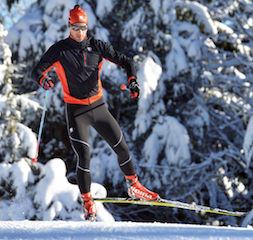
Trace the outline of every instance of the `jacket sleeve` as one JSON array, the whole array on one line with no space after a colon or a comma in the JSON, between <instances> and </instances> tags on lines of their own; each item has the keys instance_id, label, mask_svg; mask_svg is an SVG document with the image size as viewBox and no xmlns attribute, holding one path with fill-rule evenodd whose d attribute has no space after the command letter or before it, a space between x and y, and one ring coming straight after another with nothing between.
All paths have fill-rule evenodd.
<instances>
[{"instance_id":1,"label":"jacket sleeve","mask_svg":"<svg viewBox=\"0 0 253 240\"><path fill-rule=\"evenodd\" d=\"M42 81L45 77L47 72L54 67L54 63L57 62L57 55L58 53L56 45L52 45L48 50L42 57L35 67L34 68L31 75L32 80L39 84L41 84Z\"/></svg>"},{"instance_id":2,"label":"jacket sleeve","mask_svg":"<svg viewBox=\"0 0 253 240\"><path fill-rule=\"evenodd\" d=\"M123 68L126 72L129 81L133 78L137 78L136 75L136 70L132 60L125 55L119 52L111 45L99 40L97 40L97 45L99 49L100 52L104 58L118 65Z\"/></svg>"}]
</instances>

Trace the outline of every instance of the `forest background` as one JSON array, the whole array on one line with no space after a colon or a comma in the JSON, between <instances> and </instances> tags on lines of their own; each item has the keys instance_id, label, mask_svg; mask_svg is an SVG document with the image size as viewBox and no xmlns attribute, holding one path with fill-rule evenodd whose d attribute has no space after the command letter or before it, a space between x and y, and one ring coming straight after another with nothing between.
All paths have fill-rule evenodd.
<instances>
[{"instance_id":1,"label":"forest background","mask_svg":"<svg viewBox=\"0 0 253 240\"><path fill-rule=\"evenodd\" d=\"M128 94L120 89L121 84L127 84L127 78L124 70L104 60L101 76L106 103L123 130L126 139L141 182L144 186L157 192L164 198L239 211L251 211L253 200L253 165L252 158L253 150L252 85L253 6L251 0L232 0L224 1L201 0L197 1L159 0L142 1L138 0L117 1L113 0L57 0L23 1L3 0L1 6L3 15L0 24L0 180L0 202L1 220L37 220L74 219L81 211L80 198L75 190L68 201L62 201L62 194L75 185L75 168L76 160L67 136L62 89L55 72L51 70L50 75L56 82L55 88L49 92L48 106L39 153L39 162L35 164L31 161L36 152L37 137L45 94L44 90L32 81L30 75L33 68L45 51L54 43L69 36L68 21L69 10L77 3L87 12L89 23L89 35L112 44L115 48L133 59L138 73L138 81L142 89L142 95L139 101L132 100ZM175 209L157 209L146 207L105 205L109 212L118 220L151 221L241 226L243 220L233 217L208 214ZM126 196L126 188L123 175L118 167L116 155L95 131L91 129L91 172L93 182L101 184L106 188L108 196ZM253 215L242 224L252 224Z\"/></svg>"}]
</instances>

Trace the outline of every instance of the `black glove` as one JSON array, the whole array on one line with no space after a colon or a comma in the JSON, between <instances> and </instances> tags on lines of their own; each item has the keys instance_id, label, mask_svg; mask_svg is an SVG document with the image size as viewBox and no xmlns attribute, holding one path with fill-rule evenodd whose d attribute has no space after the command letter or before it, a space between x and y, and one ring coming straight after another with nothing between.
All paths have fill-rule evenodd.
<instances>
[{"instance_id":1,"label":"black glove","mask_svg":"<svg viewBox=\"0 0 253 240\"><path fill-rule=\"evenodd\" d=\"M131 92L130 96L132 97L130 98L137 98L139 99L141 94L141 90L138 83L137 83L136 79L132 79L131 78L130 83L128 87L129 88Z\"/></svg>"},{"instance_id":2,"label":"black glove","mask_svg":"<svg viewBox=\"0 0 253 240\"><path fill-rule=\"evenodd\" d=\"M51 78L50 77L46 77L42 80L41 84L42 86L45 90L49 90L53 88L54 86L54 84Z\"/></svg>"}]
</instances>

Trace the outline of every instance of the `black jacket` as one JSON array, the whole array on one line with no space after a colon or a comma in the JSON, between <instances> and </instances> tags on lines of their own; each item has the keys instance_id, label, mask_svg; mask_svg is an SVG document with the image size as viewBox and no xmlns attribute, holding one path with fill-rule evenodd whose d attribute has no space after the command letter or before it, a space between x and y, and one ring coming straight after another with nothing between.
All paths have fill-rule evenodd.
<instances>
[{"instance_id":1,"label":"black jacket","mask_svg":"<svg viewBox=\"0 0 253 240\"><path fill-rule=\"evenodd\" d=\"M102 86L99 75L99 71L101 70L103 58L104 59L108 60L124 68L127 74L128 78L136 78L136 71L132 61L123 54L120 53L110 45L102 41L89 37L87 37L80 43L69 37L69 38L62 40L51 46L47 52L43 56L32 72L32 79L40 84L47 72L53 67L55 67L59 78L63 86L64 98L65 102L72 103L83 104L87 105L97 100L102 97Z\"/></svg>"}]
</instances>

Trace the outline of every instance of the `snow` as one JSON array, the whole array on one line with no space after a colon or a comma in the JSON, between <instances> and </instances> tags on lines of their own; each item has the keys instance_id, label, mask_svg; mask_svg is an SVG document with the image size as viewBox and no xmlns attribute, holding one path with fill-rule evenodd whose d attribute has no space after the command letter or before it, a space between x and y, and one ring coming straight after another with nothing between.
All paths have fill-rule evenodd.
<instances>
[{"instance_id":1,"label":"snow","mask_svg":"<svg viewBox=\"0 0 253 240\"><path fill-rule=\"evenodd\" d=\"M166 60L167 69L167 73L169 80L178 75L187 71L188 67L188 65L185 53L184 52L184 51L177 40L178 39L173 38L172 41L172 48L170 52L167 56L165 60Z\"/></svg>"},{"instance_id":2,"label":"snow","mask_svg":"<svg viewBox=\"0 0 253 240\"><path fill-rule=\"evenodd\" d=\"M178 75L182 73L186 72L189 67L188 63L189 63L187 56L195 60L199 60L201 57L201 45L199 41L198 42L199 36L199 28L192 24L185 22L178 22L172 26L172 34L171 32L172 37L171 44L172 44L170 53L166 56L167 73L169 80Z\"/></svg>"},{"instance_id":3,"label":"snow","mask_svg":"<svg viewBox=\"0 0 253 240\"><path fill-rule=\"evenodd\" d=\"M176 6L185 7L190 10L196 15L196 19L199 25L202 24L206 25L205 26L205 31L207 31L209 33L214 35L218 33L218 31L213 21L208 12L209 10L208 8L204 6L197 2L189 1L185 0L187 1L175 1L174 3Z\"/></svg>"},{"instance_id":4,"label":"snow","mask_svg":"<svg viewBox=\"0 0 253 240\"><path fill-rule=\"evenodd\" d=\"M248 214L243 221L241 226L243 227L247 227L248 223L252 220L250 219L253 219L253 208Z\"/></svg>"},{"instance_id":5,"label":"snow","mask_svg":"<svg viewBox=\"0 0 253 240\"><path fill-rule=\"evenodd\" d=\"M180 167L186 166L189 162L190 158L189 146L189 137L187 131L184 126L180 124L176 118L167 116L169 117L166 117L154 126L152 133L148 138L145 143L144 148L144 152L147 165L150 166L156 165L156 163L158 160L158 155L159 151L153 151L153 148L158 149L165 145L165 153L168 165L176 165Z\"/></svg>"},{"instance_id":6,"label":"snow","mask_svg":"<svg viewBox=\"0 0 253 240\"><path fill-rule=\"evenodd\" d=\"M35 214L29 199L25 198L27 183L31 183L35 180L31 174L28 163L24 160L14 164L0 164L0 176L5 179L10 171L19 178L15 178L13 183L17 188L17 194L14 201L7 205L3 202L0 202L0 209L1 213L0 220L0 240L24 239L29 240L45 239L49 240L54 239L117 239L155 239L182 240L186 239L197 240L226 240L253 240L253 228L246 225L251 216L245 219L245 227L222 227L180 224L158 223L147 223L125 222L115 221L112 215L106 209L102 203L96 202L98 214L96 223L91 223L84 220L82 210L80 207L79 192L77 185L70 184L65 177L66 170L64 162L60 159L54 159L50 161L44 166L38 163L36 164L42 169L41 174L42 178L34 189L35 193L35 204L39 206L37 217L44 221L29 221L24 217L26 212L32 215ZM105 188L101 185L96 183L92 183L91 190L93 196L102 198L107 196ZM59 216L60 221L51 221L55 216Z\"/></svg>"},{"instance_id":7,"label":"snow","mask_svg":"<svg viewBox=\"0 0 253 240\"><path fill-rule=\"evenodd\" d=\"M109 43L110 43L109 38L109 31L106 29L102 27L97 27L96 30L96 38L106 42Z\"/></svg>"},{"instance_id":8,"label":"snow","mask_svg":"<svg viewBox=\"0 0 253 240\"><path fill-rule=\"evenodd\" d=\"M5 240L19 239L20 240L24 239L28 240L30 239L34 240L45 239L49 240L58 239L64 240L91 239L108 240L106 239L125 240L130 240L137 239L144 240L153 239L164 240L162 239L171 240L249 240L253 240L253 230L245 228L221 227L217 227L193 225L174 224L152 223L114 222L116 223L100 222L95 223L76 221L53 221L55 222L47 221L40 222L28 221L13 221L11 222L0 222L0 239Z\"/></svg>"},{"instance_id":9,"label":"snow","mask_svg":"<svg viewBox=\"0 0 253 240\"><path fill-rule=\"evenodd\" d=\"M148 9L142 6L126 18L128 22L123 25L122 37L123 41L133 41L133 49L139 51L143 54L137 73L142 92L135 118L131 142L147 134L143 140L143 149L140 150L141 157L136 168L146 167L143 172L147 177L142 179L151 188L155 187L161 192L169 191L176 185L183 182L197 186L198 176L205 176L206 180L198 184L207 184L211 205L215 206L221 204L215 199L225 194L234 199L239 194L246 195L246 185L239 177L229 178L225 169L219 168L222 178L223 188L221 192L214 181L208 179L208 174L203 167L216 168L211 163L218 155L207 157L200 163L191 163L190 138L186 127L195 128L194 132L201 140L204 136L203 129L210 126L212 119L202 97L194 96L188 103L195 107L180 109L186 120L187 124L177 117L168 115L171 99L164 105L163 99L166 88L163 81L179 80L173 84L173 95L176 99L185 93L187 87L178 77L190 71L194 72L193 63L201 60L205 47L209 47L210 57L219 52L215 44L214 36L220 31L231 34L237 40L239 35L234 34L233 29L222 23L212 20L208 8L195 1L182 1L152 0L148 3L153 14L148 13ZM13 152L6 152L0 165L0 191L7 183L10 193L15 192L15 196L9 195L3 197L8 199L0 202L0 239L82 239L86 237L93 239L208 239L253 239L252 228L221 227L160 223L143 223L117 222L102 203L97 203L99 223L84 222L78 186L69 183L66 177L66 167L64 161L58 158L50 159L46 165L38 163L32 165L30 158L34 157L37 143L35 133L23 124L17 122L16 131L11 135ZM49 48L54 42L68 36L67 22L69 11L77 3L73 0L42 0L39 9L34 4L28 11L10 30L8 34L0 23L0 38L7 35L6 42L13 47L13 51L17 48L21 60L26 58L28 48L36 52L34 62L36 62L44 50ZM97 136L91 129L91 171L93 182L91 188L93 197L107 197L107 191L102 184L109 179L113 188L123 183L123 175L118 166L117 157L103 141L94 143ZM5 110L8 92L16 106L20 103L20 110L15 111L16 116L30 115L23 123L38 121L39 112L35 113L44 99L44 89L39 89L35 99L25 95L14 95L12 85L5 83L0 95L0 118L14 114L9 107ZM91 6L85 2L79 4L87 13L90 30L94 30L95 37L109 43L112 36L102 21L113 9L115 0L100 0ZM108 78L117 87L127 82L125 72L112 63L105 61L101 73L102 78ZM50 110L54 110L54 117L60 123L64 110L62 100L61 85L57 83L49 96ZM154 38L154 46L164 45L166 58L162 62L155 53L155 48L145 49L146 40L139 34L142 27L147 30L152 30L157 34ZM247 168L252 163L253 147L253 118L251 118L247 126L243 145ZM11 64L11 52L8 45L1 41L1 52L4 60L0 65L0 86L4 83L8 64ZM248 79L249 75L235 66L225 69L231 81ZM194 14L197 24L178 20L176 11L186 11L186 8ZM215 86L204 90L214 98L225 98L227 91ZM1 152L5 151L7 130L6 124L1 122L0 126ZM201 74L212 83L217 79L216 70L206 68ZM203 201L201 189L196 187L196 191L191 190L188 186L194 202ZM54 143L60 147L60 143L53 139L45 144L44 155L54 150ZM246 227L253 222L253 209L242 221L241 226ZM12 164L8 162L14 152L18 156L19 151L24 151L26 156L15 160ZM236 40L241 53L249 53L249 49ZM168 27L165 33L155 25L158 23ZM204 24L203 31L209 35L205 40L199 26ZM163 188L168 183L168 178L171 182L172 187ZM183 190L179 198L187 195ZM152 21L153 25L146 25L147 21ZM184 176L183 171L188 172L189 176ZM196 84L189 81L189 86ZM26 219L35 219L38 221L30 221ZM229 105L232 101L227 100Z\"/></svg>"},{"instance_id":10,"label":"snow","mask_svg":"<svg viewBox=\"0 0 253 240\"><path fill-rule=\"evenodd\" d=\"M126 23L122 32L122 37L128 40L129 40L134 37L132 36L137 36L139 29L138 30L139 25L141 25L144 20L142 15L144 10L143 9L139 9L136 14L131 18L127 24Z\"/></svg>"},{"instance_id":11,"label":"snow","mask_svg":"<svg viewBox=\"0 0 253 240\"><path fill-rule=\"evenodd\" d=\"M60 159L53 159L44 166L38 163L36 164L42 169L41 174L42 178L36 186L34 190L36 193L35 198L35 202L39 207L42 216L36 215L44 221L28 221L24 216L26 211L33 215L32 203L29 199L25 199L27 182L31 183L35 180L32 176L26 159L14 164L0 164L0 176L5 179L10 171L22 178L14 178L13 184L17 186L18 192L14 201L10 201L10 206L3 202L0 203L0 209L1 213L0 222L0 239L6 240L19 239L33 240L42 239L97 239L160 239L182 240L186 239L197 240L204 240L208 239L213 240L230 240L253 239L253 230L251 226L246 227L247 219L245 221L245 227L221 227L184 224L156 223L147 223L125 222L115 221L113 217L100 202L96 202L98 213L98 222L92 223L88 222L83 219L82 212L78 201L79 191L77 186L69 183L65 176L66 170L64 162ZM101 184L92 183L92 196L105 198L107 194L105 189ZM51 221L56 215L65 220Z\"/></svg>"},{"instance_id":12,"label":"snow","mask_svg":"<svg viewBox=\"0 0 253 240\"><path fill-rule=\"evenodd\" d=\"M62 17L57 14L61 14L61 11L59 11L63 4L66 8L66 10L63 15L63 19L66 19L67 22L69 15L69 10L71 10L75 4L75 1L73 0L66 1L62 0L57 0L53 1L47 0L43 0L43 4L45 4L45 12L49 15L53 15L54 18L58 18Z\"/></svg>"},{"instance_id":13,"label":"snow","mask_svg":"<svg viewBox=\"0 0 253 240\"><path fill-rule=\"evenodd\" d=\"M84 9L87 15L88 20L88 24L89 28L90 29L94 28L97 22L96 17L96 16L93 11L91 7L87 2L83 2L83 3L79 5L83 8L81 9Z\"/></svg>"},{"instance_id":14,"label":"snow","mask_svg":"<svg viewBox=\"0 0 253 240\"><path fill-rule=\"evenodd\" d=\"M29 182L32 183L34 182L34 178L30 170L30 167L27 162L23 159L20 161L11 165L9 171L11 171L15 177L13 179L13 186L15 186L17 192L16 193L16 199L19 199L25 197L26 193L26 188Z\"/></svg>"},{"instance_id":15,"label":"snow","mask_svg":"<svg viewBox=\"0 0 253 240\"><path fill-rule=\"evenodd\" d=\"M246 161L248 168L252 160L253 150L252 141L253 143L253 117L251 117L247 126L246 132L244 138L243 147L245 155L247 162Z\"/></svg>"},{"instance_id":16,"label":"snow","mask_svg":"<svg viewBox=\"0 0 253 240\"><path fill-rule=\"evenodd\" d=\"M40 206L41 211L43 215L41 216L42 220L53 220L57 213L63 210L63 207L67 202L72 203L77 202L78 194L78 190L77 186L71 186L67 181L65 176L66 172L66 169L63 161L59 159L54 159L46 164L41 174L45 176L42 179L37 185L35 189L35 197L34 202ZM52 203L54 204L50 207L47 206ZM70 209L72 206L68 204L67 205ZM58 168L58 171L53 170Z\"/></svg>"},{"instance_id":17,"label":"snow","mask_svg":"<svg viewBox=\"0 0 253 240\"><path fill-rule=\"evenodd\" d=\"M135 124L136 128L133 133L134 140L138 136L146 132L150 126L152 122L152 116L150 113L150 106L152 105L154 96L153 94L157 88L159 80L162 74L162 70L160 61L158 57L153 53L149 52L148 56L142 63L137 75L138 82L142 90L140 99L138 102L138 111L136 115Z\"/></svg>"},{"instance_id":18,"label":"snow","mask_svg":"<svg viewBox=\"0 0 253 240\"><path fill-rule=\"evenodd\" d=\"M160 1L152 0L150 2L150 4L156 15L158 15L159 12L161 8L161 2Z\"/></svg>"},{"instance_id":19,"label":"snow","mask_svg":"<svg viewBox=\"0 0 253 240\"><path fill-rule=\"evenodd\" d=\"M104 15L106 14L110 14L110 13L113 8L114 7L113 2L112 0L98 0L97 3L96 11L96 15L101 19L103 19Z\"/></svg>"},{"instance_id":20,"label":"snow","mask_svg":"<svg viewBox=\"0 0 253 240\"><path fill-rule=\"evenodd\" d=\"M17 131L20 143L22 144L22 148L27 150L27 156L31 158L31 159L34 158L35 154L35 150L37 145L37 140L35 135L32 131L31 129L26 126L22 124L18 123L17 126Z\"/></svg>"},{"instance_id":21,"label":"snow","mask_svg":"<svg viewBox=\"0 0 253 240\"><path fill-rule=\"evenodd\" d=\"M82 211L80 208L80 202L78 202L78 198L80 198L78 186L69 183L66 177L66 167L64 162L60 159L53 159L46 164L41 173L43 177L40 182L36 185L35 190L35 197L34 201L39 207L40 215L36 217L45 221L49 221L55 219L55 217L60 216L61 219L67 219L71 216L71 220L82 220ZM109 222L114 221L114 218L106 211L101 203L97 203L98 212L98 216L97 216L100 221L105 221ZM106 197L106 191L104 187L100 184L92 183L91 192L93 197L98 197L102 198Z\"/></svg>"}]
</instances>

